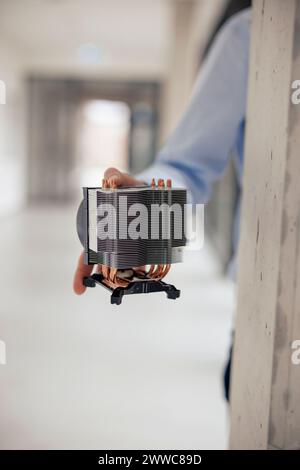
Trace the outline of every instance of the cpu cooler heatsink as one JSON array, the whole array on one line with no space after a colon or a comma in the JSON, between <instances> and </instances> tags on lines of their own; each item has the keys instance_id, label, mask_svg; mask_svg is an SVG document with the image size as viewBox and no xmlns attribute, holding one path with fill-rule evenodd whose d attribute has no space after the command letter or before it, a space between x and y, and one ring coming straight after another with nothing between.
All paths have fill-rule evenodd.
<instances>
[{"instance_id":1,"label":"cpu cooler heatsink","mask_svg":"<svg viewBox=\"0 0 300 470\"><path fill-rule=\"evenodd\" d=\"M127 187L116 188L110 186L107 180L103 180L102 188L83 188L84 198L80 205L77 216L77 230L79 238L84 248L84 262L88 264L97 265L95 273L83 279L85 287L93 287L97 284L101 285L111 292L111 303L120 304L124 295L158 292L165 292L168 298L173 299L178 298L181 292L173 286L162 281L169 271L172 263L182 262L183 249L186 243L185 234L185 215L186 193L184 189L172 188L171 181L159 179L157 185L153 178L151 186Z\"/></svg>"}]
</instances>

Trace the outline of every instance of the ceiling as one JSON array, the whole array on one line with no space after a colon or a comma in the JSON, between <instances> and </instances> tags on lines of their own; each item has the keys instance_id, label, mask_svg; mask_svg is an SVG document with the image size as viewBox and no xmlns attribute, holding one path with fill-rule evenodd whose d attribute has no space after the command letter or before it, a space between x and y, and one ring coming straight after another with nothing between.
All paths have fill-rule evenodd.
<instances>
[{"instance_id":1,"label":"ceiling","mask_svg":"<svg viewBox=\"0 0 300 470\"><path fill-rule=\"evenodd\" d=\"M0 39L2 38L20 54L28 71L45 73L92 73L112 75L144 75L158 77L164 74L169 48L171 20L170 10L172 5L168 0L0 0Z\"/></svg>"}]
</instances>

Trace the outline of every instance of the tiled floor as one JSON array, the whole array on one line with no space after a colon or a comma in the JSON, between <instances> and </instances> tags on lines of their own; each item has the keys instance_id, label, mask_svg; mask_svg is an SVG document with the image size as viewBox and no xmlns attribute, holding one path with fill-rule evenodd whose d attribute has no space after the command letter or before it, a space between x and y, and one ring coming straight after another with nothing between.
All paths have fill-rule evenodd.
<instances>
[{"instance_id":1,"label":"tiled floor","mask_svg":"<svg viewBox=\"0 0 300 470\"><path fill-rule=\"evenodd\" d=\"M0 339L6 341L7 365L0 365L1 400L0 405L0 448L35 448L166 449L225 448L228 423L227 409L222 397L221 373L229 342L233 307L233 293L231 284L218 275L217 265L208 246L200 252L187 252L186 263L173 267L168 279L182 290L182 297L175 301L167 300L163 294L126 297L121 307L110 305L108 293L100 287L89 291L82 297L75 296L71 289L73 271L79 247L75 231L74 208L62 208L58 206L32 209L1 221L1 270Z\"/></svg>"}]
</instances>

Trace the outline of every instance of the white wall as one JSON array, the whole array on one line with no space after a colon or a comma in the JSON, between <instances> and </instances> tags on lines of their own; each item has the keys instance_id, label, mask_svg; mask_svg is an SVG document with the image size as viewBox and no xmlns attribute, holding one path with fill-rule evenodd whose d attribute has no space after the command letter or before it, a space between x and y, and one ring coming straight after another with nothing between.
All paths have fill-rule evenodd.
<instances>
[{"instance_id":1,"label":"white wall","mask_svg":"<svg viewBox=\"0 0 300 470\"><path fill-rule=\"evenodd\" d=\"M73 0L71 9L70 2L39 2L32 0L21 2L17 0L0 0L0 79L7 83L7 105L0 105L0 185L1 189L0 214L8 213L21 207L25 201L26 168L25 113L25 83L22 78L22 70L28 75L58 76L109 77L113 79L153 79L165 81L166 96L161 102L161 140L164 140L176 123L184 108L194 79L198 63L198 52L202 50L212 27L222 11L226 0L220 0L216 3L208 0L189 0L184 6L181 1L121 0L90 1L88 10L83 0ZM94 43L102 54L97 63L86 63L79 60L78 53L79 46L90 42ZM180 20L180 11L185 11L188 15Z\"/></svg>"},{"instance_id":2,"label":"white wall","mask_svg":"<svg viewBox=\"0 0 300 470\"><path fill-rule=\"evenodd\" d=\"M22 69L21 60L12 46L0 40L0 80L4 81L6 85L6 104L0 104L0 195L0 215L10 213L21 208L25 201L25 178L26 152L25 129L26 122L25 115L25 85L22 75Z\"/></svg>"}]
</instances>

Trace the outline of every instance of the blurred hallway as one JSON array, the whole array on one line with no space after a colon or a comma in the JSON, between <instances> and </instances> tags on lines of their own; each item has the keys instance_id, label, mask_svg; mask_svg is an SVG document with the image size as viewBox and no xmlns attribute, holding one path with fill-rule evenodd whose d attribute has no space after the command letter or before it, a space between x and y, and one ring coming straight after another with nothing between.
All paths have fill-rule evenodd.
<instances>
[{"instance_id":1,"label":"blurred hallway","mask_svg":"<svg viewBox=\"0 0 300 470\"><path fill-rule=\"evenodd\" d=\"M232 286L218 274L217 263L208 245L200 253L186 252L186 263L173 267L168 279L182 289L182 297L177 301L169 301L161 294L154 294L146 300L144 296L126 297L121 307L110 306L108 293L100 288L88 291L83 297L75 297L71 288L73 270L80 247L76 238L74 216L76 206L40 206L3 219L0 240L2 248L1 292L1 337L5 338L7 350L7 365L0 368L1 390L0 420L2 428L0 445L2 449L23 448L110 448L194 449L225 448L227 435L227 410L222 396L221 373L229 342L233 305Z\"/></svg>"},{"instance_id":2,"label":"blurred hallway","mask_svg":"<svg viewBox=\"0 0 300 470\"><path fill-rule=\"evenodd\" d=\"M0 449L100 449L152 450L209 449L300 449L299 365L300 361L300 224L299 220L300 73L300 0L83 0L0 0L0 247L2 267L0 274ZM111 305L109 292L98 286L77 297L73 291L82 292L85 275L91 270L85 264L103 263L101 280L112 288L126 286L134 293L163 287L155 282L163 278L182 292L179 300L168 300L163 293L124 296L122 306ZM200 245L204 220L204 248L192 252L188 232L182 233L186 189L187 201L202 205L193 219ZM230 383L230 417L223 390L223 373L235 330ZM78 220L85 253L76 264L82 248L77 236L76 217L83 187L86 196ZM183 263L172 265L184 253ZM229 362L226 377L229 386Z\"/></svg>"},{"instance_id":3,"label":"blurred hallway","mask_svg":"<svg viewBox=\"0 0 300 470\"><path fill-rule=\"evenodd\" d=\"M232 12L229 7L236 4L241 10L245 2L241 0L90 0L89 4L81 0L46 1L26 0L0 0L0 80L6 87L6 105L0 105L0 234L2 269L1 274L0 339L6 342L7 366L0 366L1 405L0 410L1 435L0 444L1 449L26 448L146 448L160 449L225 448L227 441L227 410L222 394L222 371L230 341L233 306L232 285L222 276L232 252L231 224L236 200L235 183L232 171L214 192L212 205L205 213L207 227L206 240L214 240L214 249L207 244L201 252L187 252L185 263L173 267L167 278L182 290L182 297L173 303L161 295L127 297L120 308L110 305L108 293L98 288L78 298L72 292L73 271L81 248L76 235L75 218L82 185L92 186L100 184L102 171L108 166L116 166L132 173L141 171L150 164L182 114L190 95L196 74L218 28Z\"/></svg>"}]
</instances>

